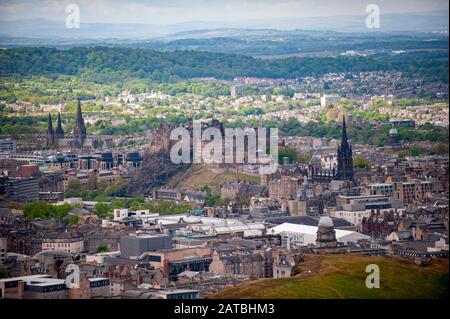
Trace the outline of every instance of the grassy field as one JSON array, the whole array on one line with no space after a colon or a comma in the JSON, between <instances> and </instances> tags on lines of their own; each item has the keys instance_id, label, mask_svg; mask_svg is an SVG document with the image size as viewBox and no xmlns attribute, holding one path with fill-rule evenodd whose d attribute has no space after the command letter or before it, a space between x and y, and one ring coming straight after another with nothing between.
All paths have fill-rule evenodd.
<instances>
[{"instance_id":1,"label":"grassy field","mask_svg":"<svg viewBox=\"0 0 450 319\"><path fill-rule=\"evenodd\" d=\"M448 274L448 260L433 261L431 265L420 267L410 261L394 257L369 257L357 255L309 255L305 257L305 264L299 267L302 271L299 276L283 279L264 279L226 289L211 298L235 298L239 299L252 298L258 299L263 298L287 299L294 298L304 299L323 298L337 299L342 298L394 298L398 299L419 298L448 298L449 279ZM380 288L367 288L365 284L367 274L365 270L368 264L377 264L380 269Z\"/></svg>"},{"instance_id":2,"label":"grassy field","mask_svg":"<svg viewBox=\"0 0 450 319\"><path fill-rule=\"evenodd\" d=\"M253 182L259 184L260 182L260 177L230 171L226 171L221 173L216 173L201 166L193 166L186 170L176 175L165 185L168 187L189 189L194 190L198 190L205 185L209 185L210 189L216 192L220 192L220 184L224 183L224 182L240 180Z\"/></svg>"}]
</instances>

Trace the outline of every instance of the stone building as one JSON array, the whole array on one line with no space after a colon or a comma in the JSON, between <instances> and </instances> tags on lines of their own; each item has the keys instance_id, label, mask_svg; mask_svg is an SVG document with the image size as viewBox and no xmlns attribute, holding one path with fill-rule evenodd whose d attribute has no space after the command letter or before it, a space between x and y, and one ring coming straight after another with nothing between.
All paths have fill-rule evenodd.
<instances>
[{"instance_id":1,"label":"stone building","mask_svg":"<svg viewBox=\"0 0 450 319\"><path fill-rule=\"evenodd\" d=\"M316 246L318 248L336 248L337 246L336 232L335 231L333 222L331 218L327 216L323 217L319 220L319 221L317 233Z\"/></svg>"},{"instance_id":2,"label":"stone building","mask_svg":"<svg viewBox=\"0 0 450 319\"><path fill-rule=\"evenodd\" d=\"M348 142L348 138L347 134L345 117L344 116L342 126L342 135L341 142L337 150L337 167L333 166L332 168L324 169L315 167L314 165L310 165L309 170L309 176L311 181L318 182L330 182L331 180L335 180L354 181L354 173L353 160L352 145Z\"/></svg>"},{"instance_id":3,"label":"stone building","mask_svg":"<svg viewBox=\"0 0 450 319\"><path fill-rule=\"evenodd\" d=\"M81 275L80 283L67 287L65 279L57 279L53 278L49 275L44 275L35 275L11 278L3 279L0 280L0 290L1 294L0 298L11 299L89 299L97 297L109 297L109 280L106 278L87 278Z\"/></svg>"},{"instance_id":4,"label":"stone building","mask_svg":"<svg viewBox=\"0 0 450 319\"><path fill-rule=\"evenodd\" d=\"M58 139L63 139L64 137L64 131L62 127L61 114L62 113L58 112L57 127L55 131L55 138Z\"/></svg>"},{"instance_id":5,"label":"stone building","mask_svg":"<svg viewBox=\"0 0 450 319\"><path fill-rule=\"evenodd\" d=\"M348 142L347 133L346 129L345 116L343 119L342 138L341 143L338 148L337 155L338 161L337 174L336 179L341 180L353 181L354 178L353 163L352 146Z\"/></svg>"},{"instance_id":6,"label":"stone building","mask_svg":"<svg viewBox=\"0 0 450 319\"><path fill-rule=\"evenodd\" d=\"M54 130L53 125L51 114L49 112L46 140L47 147L64 147L87 148L95 148L99 145L97 139L87 136L86 128L83 117L80 100L78 100L76 120L75 121L75 126L72 133L72 136L65 136L62 126L61 115L58 111L58 118L56 131Z\"/></svg>"},{"instance_id":7,"label":"stone building","mask_svg":"<svg viewBox=\"0 0 450 319\"><path fill-rule=\"evenodd\" d=\"M395 231L397 231L400 223L400 220L396 217L397 213L393 210L385 211L382 213L378 210L371 210L369 217L363 217L361 224L361 232L375 237L386 236L390 234Z\"/></svg>"},{"instance_id":8,"label":"stone building","mask_svg":"<svg viewBox=\"0 0 450 319\"><path fill-rule=\"evenodd\" d=\"M425 180L413 179L406 182L393 182L393 198L401 202L405 205L416 204L423 204L429 195L437 191L436 184L431 181Z\"/></svg>"},{"instance_id":9,"label":"stone building","mask_svg":"<svg viewBox=\"0 0 450 319\"><path fill-rule=\"evenodd\" d=\"M264 256L258 253L245 253L219 254L216 250L213 254L212 261L209 268L209 271L228 275L245 275L249 276L254 279L259 278L264 278L266 270L266 265Z\"/></svg>"},{"instance_id":10,"label":"stone building","mask_svg":"<svg viewBox=\"0 0 450 319\"><path fill-rule=\"evenodd\" d=\"M286 278L291 277L294 268L297 263L295 259L293 254L289 253L288 249L280 248L275 251L274 250L273 273L273 278Z\"/></svg>"},{"instance_id":11,"label":"stone building","mask_svg":"<svg viewBox=\"0 0 450 319\"><path fill-rule=\"evenodd\" d=\"M208 246L204 247L197 247L178 249L163 249L152 252L147 252L142 255L142 259L148 260L149 264L157 270L161 269L165 275L169 278L170 281L176 281L178 274L186 270L197 271L208 271L208 269L212 260L211 255L211 247Z\"/></svg>"},{"instance_id":12,"label":"stone building","mask_svg":"<svg viewBox=\"0 0 450 319\"><path fill-rule=\"evenodd\" d=\"M46 140L47 147L51 147L55 145L55 132L53 128L52 119L50 112L48 115L48 124Z\"/></svg>"},{"instance_id":13,"label":"stone building","mask_svg":"<svg viewBox=\"0 0 450 319\"><path fill-rule=\"evenodd\" d=\"M88 253L95 253L98 247L102 246L106 247L111 251L118 251L119 249L120 237L120 233L116 232L96 232L93 234L87 234L85 242L85 248Z\"/></svg>"},{"instance_id":14,"label":"stone building","mask_svg":"<svg viewBox=\"0 0 450 319\"><path fill-rule=\"evenodd\" d=\"M276 180L269 181L268 186L269 197L276 200L281 203L285 202L289 200L293 200L297 199L297 194L301 186L301 180L296 178L283 177L283 178Z\"/></svg>"},{"instance_id":15,"label":"stone building","mask_svg":"<svg viewBox=\"0 0 450 319\"><path fill-rule=\"evenodd\" d=\"M65 232L60 233L49 233L44 236L42 240L42 250L43 252L51 250L58 250L65 251L71 253L80 253L84 251L84 240L81 234L75 233Z\"/></svg>"},{"instance_id":16,"label":"stone building","mask_svg":"<svg viewBox=\"0 0 450 319\"><path fill-rule=\"evenodd\" d=\"M7 234L7 239L8 251L28 255L32 255L41 251L41 245L39 245L39 250L37 251L33 250L32 243L35 233L32 229L17 229L19 230L12 231Z\"/></svg>"},{"instance_id":17,"label":"stone building","mask_svg":"<svg viewBox=\"0 0 450 319\"><path fill-rule=\"evenodd\" d=\"M250 199L252 197L265 197L267 194L267 188L262 185L256 185L243 182L227 182L222 184L220 190L221 194L221 198L223 199L227 198L233 201L241 202L241 201Z\"/></svg>"},{"instance_id":18,"label":"stone building","mask_svg":"<svg viewBox=\"0 0 450 319\"><path fill-rule=\"evenodd\" d=\"M86 133L86 129L82 113L80 100L78 100L77 111L77 115L75 125L73 132L73 138L76 143L78 147L82 147L86 138L87 134Z\"/></svg>"}]
</instances>

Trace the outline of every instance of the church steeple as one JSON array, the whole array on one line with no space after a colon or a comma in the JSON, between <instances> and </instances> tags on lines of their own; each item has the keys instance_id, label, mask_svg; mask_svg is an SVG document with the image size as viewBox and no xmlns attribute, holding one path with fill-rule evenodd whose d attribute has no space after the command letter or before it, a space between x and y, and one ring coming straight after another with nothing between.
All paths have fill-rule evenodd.
<instances>
[{"instance_id":1,"label":"church steeple","mask_svg":"<svg viewBox=\"0 0 450 319\"><path fill-rule=\"evenodd\" d=\"M86 128L85 126L81 108L81 103L79 99L78 100L77 113L75 125L73 135L74 135L74 139L77 141L78 147L82 147L83 143L86 138Z\"/></svg>"},{"instance_id":2,"label":"church steeple","mask_svg":"<svg viewBox=\"0 0 450 319\"><path fill-rule=\"evenodd\" d=\"M52 119L50 112L48 115L48 121L47 136L46 138L48 147L51 147L55 145L55 132L53 128Z\"/></svg>"},{"instance_id":3,"label":"church steeple","mask_svg":"<svg viewBox=\"0 0 450 319\"><path fill-rule=\"evenodd\" d=\"M345 114L343 117L343 121L342 136L342 143L347 143L347 133L346 129Z\"/></svg>"},{"instance_id":4,"label":"church steeple","mask_svg":"<svg viewBox=\"0 0 450 319\"><path fill-rule=\"evenodd\" d=\"M58 112L57 127L55 133L56 133L56 137L57 139L61 139L64 138L64 131L62 127L61 116L60 112Z\"/></svg>"},{"instance_id":5,"label":"church steeple","mask_svg":"<svg viewBox=\"0 0 450 319\"><path fill-rule=\"evenodd\" d=\"M345 116L343 117L342 138L341 143L338 147L337 155L338 159L337 158L338 165L337 172L337 176L336 176L338 180L346 180L353 181L354 173L353 169L352 146L348 142L346 127Z\"/></svg>"}]
</instances>

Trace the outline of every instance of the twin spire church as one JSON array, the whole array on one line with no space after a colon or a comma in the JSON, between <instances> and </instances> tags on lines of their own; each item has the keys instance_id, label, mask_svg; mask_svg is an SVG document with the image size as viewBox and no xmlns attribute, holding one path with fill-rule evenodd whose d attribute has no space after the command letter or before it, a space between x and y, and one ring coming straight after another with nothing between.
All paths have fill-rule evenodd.
<instances>
[{"instance_id":1,"label":"twin spire church","mask_svg":"<svg viewBox=\"0 0 450 319\"><path fill-rule=\"evenodd\" d=\"M85 148L92 148L96 147L97 143L95 139L87 137L86 129L81 108L80 100L78 100L76 120L72 135L66 137L62 125L61 117L61 113L58 111L58 115L56 131L53 127L53 124L51 115L49 112L48 119L47 137L46 139L47 143L47 147L62 147Z\"/></svg>"}]
</instances>

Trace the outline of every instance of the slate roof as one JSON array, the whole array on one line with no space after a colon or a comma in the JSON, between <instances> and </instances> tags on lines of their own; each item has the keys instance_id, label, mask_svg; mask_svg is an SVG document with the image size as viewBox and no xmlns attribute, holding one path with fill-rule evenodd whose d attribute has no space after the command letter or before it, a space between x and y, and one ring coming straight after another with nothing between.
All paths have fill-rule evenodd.
<instances>
[{"instance_id":1,"label":"slate roof","mask_svg":"<svg viewBox=\"0 0 450 319\"><path fill-rule=\"evenodd\" d=\"M411 238L412 236L411 232L409 231L397 231L396 233L398 238L400 239L398 240L407 240Z\"/></svg>"},{"instance_id":2,"label":"slate roof","mask_svg":"<svg viewBox=\"0 0 450 319\"><path fill-rule=\"evenodd\" d=\"M433 233L435 234L431 234L428 236L428 240L436 242L437 241L441 239L445 239L444 240L447 245L449 243L448 238L446 235L437 233Z\"/></svg>"},{"instance_id":3,"label":"slate roof","mask_svg":"<svg viewBox=\"0 0 450 319\"><path fill-rule=\"evenodd\" d=\"M44 241L46 239L75 239L82 238L82 236L80 233L74 232L54 232L50 233L46 233L43 237Z\"/></svg>"},{"instance_id":4,"label":"slate roof","mask_svg":"<svg viewBox=\"0 0 450 319\"><path fill-rule=\"evenodd\" d=\"M85 209L74 207L69 213L70 215L85 216L92 215L92 213Z\"/></svg>"},{"instance_id":5,"label":"slate roof","mask_svg":"<svg viewBox=\"0 0 450 319\"><path fill-rule=\"evenodd\" d=\"M45 220L35 220L31 222L31 225L36 228L41 230L46 229L59 227L62 225L60 221L55 219L47 219Z\"/></svg>"},{"instance_id":6,"label":"slate roof","mask_svg":"<svg viewBox=\"0 0 450 319\"><path fill-rule=\"evenodd\" d=\"M309 216L287 216L285 217L281 217L267 218L266 221L270 223L279 225L285 223L312 226L318 226L320 218ZM347 221L343 219L337 218L331 218L336 229L337 228L354 227L354 225Z\"/></svg>"},{"instance_id":7,"label":"slate roof","mask_svg":"<svg viewBox=\"0 0 450 319\"><path fill-rule=\"evenodd\" d=\"M264 261L264 257L262 255L258 254L251 254L245 255L247 254L244 254L240 255L222 256L221 259L224 263L237 263L256 262L260 262Z\"/></svg>"},{"instance_id":8,"label":"slate roof","mask_svg":"<svg viewBox=\"0 0 450 319\"><path fill-rule=\"evenodd\" d=\"M117 257L108 257L110 258L106 258L106 263L109 265L137 265L142 261L132 259Z\"/></svg>"},{"instance_id":9,"label":"slate roof","mask_svg":"<svg viewBox=\"0 0 450 319\"><path fill-rule=\"evenodd\" d=\"M262 242L260 241L246 239L238 238L233 238L229 240L228 243L235 245L237 245L250 248L258 248L262 246Z\"/></svg>"},{"instance_id":10,"label":"slate roof","mask_svg":"<svg viewBox=\"0 0 450 319\"><path fill-rule=\"evenodd\" d=\"M115 232L95 232L95 233L87 235L87 239L115 239L119 240L120 238L120 234Z\"/></svg>"}]
</instances>

